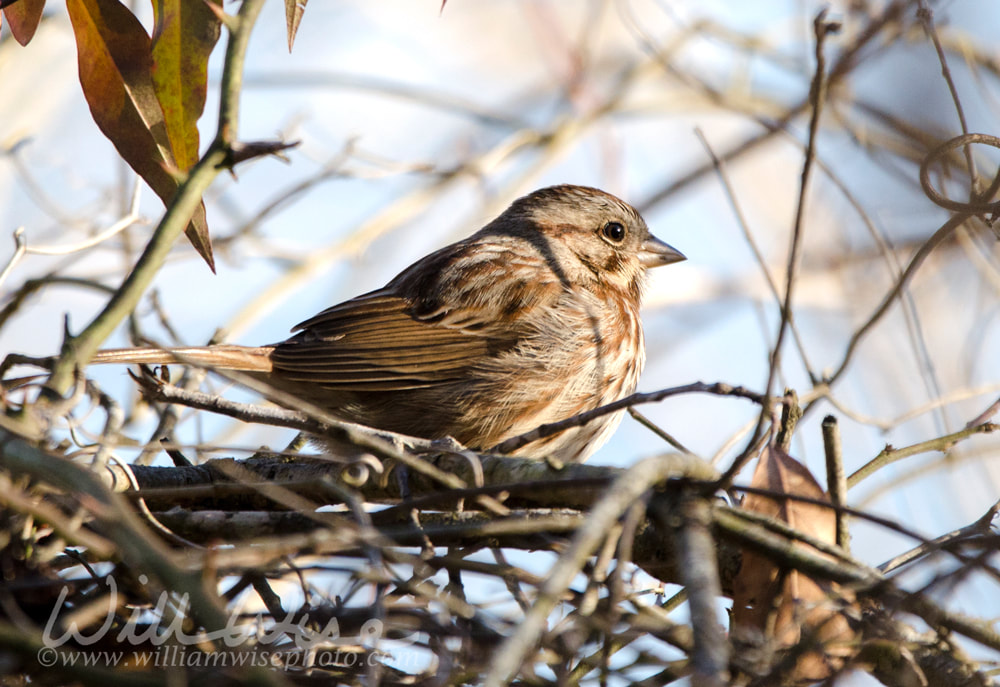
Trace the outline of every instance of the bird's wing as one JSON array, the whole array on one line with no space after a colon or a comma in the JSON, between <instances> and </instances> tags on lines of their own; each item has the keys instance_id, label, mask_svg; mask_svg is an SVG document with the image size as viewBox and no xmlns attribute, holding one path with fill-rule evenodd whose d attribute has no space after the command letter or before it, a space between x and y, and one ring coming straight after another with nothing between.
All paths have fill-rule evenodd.
<instances>
[{"instance_id":1,"label":"bird's wing","mask_svg":"<svg viewBox=\"0 0 1000 687\"><path fill-rule=\"evenodd\" d=\"M516 337L501 338L484 320L488 313L462 312L446 318L428 318L413 314L410 303L387 289L381 289L334 306L296 326L298 334L276 346L271 356L276 371L289 381L317 384L325 388L349 392L424 388L451 382L462 377L462 371L475 361L514 345Z\"/></svg>"}]
</instances>

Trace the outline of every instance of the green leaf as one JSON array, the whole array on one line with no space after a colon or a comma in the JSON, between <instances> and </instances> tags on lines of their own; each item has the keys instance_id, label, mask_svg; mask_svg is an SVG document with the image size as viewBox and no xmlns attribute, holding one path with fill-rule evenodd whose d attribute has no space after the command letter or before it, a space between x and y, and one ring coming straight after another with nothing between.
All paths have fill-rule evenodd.
<instances>
[{"instance_id":1,"label":"green leaf","mask_svg":"<svg viewBox=\"0 0 1000 687\"><path fill-rule=\"evenodd\" d=\"M80 79L84 94L96 123L122 157L165 203L170 203L179 184L172 172L180 169L174 155L165 117L153 84L151 42L142 26L132 13L117 0L67 0L67 7L77 42ZM186 232L194 247L214 271L210 241L204 209L202 204L192 217Z\"/></svg>"},{"instance_id":2,"label":"green leaf","mask_svg":"<svg viewBox=\"0 0 1000 687\"><path fill-rule=\"evenodd\" d=\"M201 0L153 0L154 24L151 48L153 85L164 114L167 134L178 168L187 171L199 159L199 135L197 123L203 112L207 88L207 66L209 57L220 35L221 23L215 13ZM220 8L222 0L213 0Z\"/></svg>"},{"instance_id":3,"label":"green leaf","mask_svg":"<svg viewBox=\"0 0 1000 687\"><path fill-rule=\"evenodd\" d=\"M17 2L4 7L3 12L12 35L20 45L25 46L32 38L41 19L44 10L45 0L19 0Z\"/></svg>"}]
</instances>

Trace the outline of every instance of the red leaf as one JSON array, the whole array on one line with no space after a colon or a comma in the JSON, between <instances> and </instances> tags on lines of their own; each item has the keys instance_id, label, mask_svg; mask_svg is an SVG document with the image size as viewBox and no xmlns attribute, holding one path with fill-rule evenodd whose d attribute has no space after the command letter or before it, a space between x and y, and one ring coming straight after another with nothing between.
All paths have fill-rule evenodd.
<instances>
[{"instance_id":1,"label":"red leaf","mask_svg":"<svg viewBox=\"0 0 1000 687\"><path fill-rule=\"evenodd\" d=\"M178 169L162 109L151 78L152 63L150 39L134 15L117 0L66 0L77 43L81 85L96 123L126 161L150 186L165 203L170 203L177 190L177 181L167 170ZM186 232L196 249L214 270L203 204L192 217Z\"/></svg>"},{"instance_id":2,"label":"red leaf","mask_svg":"<svg viewBox=\"0 0 1000 687\"><path fill-rule=\"evenodd\" d=\"M4 7L3 12L12 35L18 43L24 46L28 44L33 36L41 19L44 10L45 0L19 0L14 3Z\"/></svg>"}]
</instances>

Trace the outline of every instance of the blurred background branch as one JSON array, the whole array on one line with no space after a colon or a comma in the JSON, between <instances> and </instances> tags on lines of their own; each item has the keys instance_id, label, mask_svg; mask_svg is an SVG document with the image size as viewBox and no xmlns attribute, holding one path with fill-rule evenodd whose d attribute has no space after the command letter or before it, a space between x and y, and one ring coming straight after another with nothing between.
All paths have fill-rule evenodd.
<instances>
[{"instance_id":1,"label":"blurred background branch","mask_svg":"<svg viewBox=\"0 0 1000 687\"><path fill-rule=\"evenodd\" d=\"M854 648L822 663L837 684L984 685L997 660L998 572L993 517L998 496L997 394L1000 390L1000 254L997 225L1000 8L978 1L873 0L830 4L825 18L841 28L824 36L825 88L816 88L816 2L745 3L644 0L360 1L263 3L239 85L207 28L238 31L237 6L212 4L173 41L172 3L73 0L70 13L34 0L4 6L0 40L0 230L12 236L1 254L0 352L48 359L113 301L153 237L142 217L160 225L179 210L173 195L202 158L204 178L173 232L187 229L190 242L165 241L142 289L84 348L140 343L272 342L321 308L381 285L412 260L478 228L519 194L556 182L599 186L636 204L655 231L690 260L652 278L644 312L648 362L639 391L665 390L594 457L594 475L681 447L725 470L763 445L800 484L780 516L754 514L706 488L714 471L685 486L688 511L670 516L662 483L598 523L588 509L606 496L607 474L560 492L548 480L558 467L457 454L440 465L421 459L419 447L353 435L358 451L336 467L343 480L280 481L282 460L312 450L294 434L324 418L244 422L177 403L199 391L219 408L262 401L231 377L190 374L170 401L144 393L121 368L77 369L68 351L57 398L37 404L44 377L21 364L5 371L1 433L0 657L11 674L38 674L46 622L58 601L54 633L100 627L107 614L142 637L132 660L165 655L150 633L181 617L191 630L272 628L274 641L248 640L227 656L273 654L272 671L203 664L186 668L185 679L251 681L476 682L541 597L553 607L511 662L526 680L597 684L668 684L696 673L701 684L790 678L831 641L820 622L782 647L779 633L730 632L738 650L728 654L711 622L711 584L698 591L693 622L674 565L671 517L696 521L685 559L707 567L704 512L714 513L718 575L725 583L763 573L740 562L743 550L817 576ZM86 85L81 45L81 16L100 17L110 7L149 54L141 89L129 91L143 144L115 139L111 117ZM835 415L849 489L831 523L849 528L852 560L835 557L809 507L830 512L803 474L825 475L823 416ZM216 458L247 457L263 444L279 454L265 483L182 483ZM57 648L55 671L90 685L140 677L105 663L89 671L69 665L79 642ZM254 156L225 176L235 142L300 140L283 165ZM771 402L793 404L781 389L795 390L805 413L787 432L787 463L770 440ZM187 461L169 490L127 502L112 491L136 491L141 477ZM751 401L679 391L716 379ZM749 470L733 471L734 485L776 498ZM228 652L204 638L184 650L202 656ZM732 601L716 598L716 621L728 625ZM212 119L240 102L240 125ZM290 56L286 12L301 19ZM109 490L95 481L101 470L123 481ZM85 651L121 649L110 636ZM143 683L166 681L142 669Z\"/></svg>"}]
</instances>

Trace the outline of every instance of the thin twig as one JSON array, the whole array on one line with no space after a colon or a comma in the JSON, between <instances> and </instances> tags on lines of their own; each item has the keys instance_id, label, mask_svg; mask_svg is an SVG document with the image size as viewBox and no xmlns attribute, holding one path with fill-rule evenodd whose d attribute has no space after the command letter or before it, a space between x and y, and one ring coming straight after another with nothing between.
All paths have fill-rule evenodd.
<instances>
[{"instance_id":1,"label":"thin twig","mask_svg":"<svg viewBox=\"0 0 1000 687\"><path fill-rule=\"evenodd\" d=\"M847 479L847 486L852 488L875 472L879 469L907 457L933 451L947 451L958 442L977 434L987 434L996 431L1000 426L996 424L987 422L979 425L972 426L956 432L898 449L888 446L874 458L850 475Z\"/></svg>"},{"instance_id":2,"label":"thin twig","mask_svg":"<svg viewBox=\"0 0 1000 687\"><path fill-rule=\"evenodd\" d=\"M807 145L801 175L795 219L788 258L784 298L781 309L781 317L777 335L771 353L765 391L769 399L781 360L781 352L785 335L792 317L793 294L798 271L805 218L805 209L823 105L825 104L828 82L826 71L825 44L828 35L839 31L839 23L826 21L825 8L814 18L815 52L816 66L810 91L811 113ZM770 413L769 402L762 407L753 433L744 450L724 473L720 484L728 484L752 456L752 450L760 438Z\"/></svg>"},{"instance_id":3,"label":"thin twig","mask_svg":"<svg viewBox=\"0 0 1000 687\"><path fill-rule=\"evenodd\" d=\"M918 546L893 558L877 567L886 575L916 560L936 551L946 549L950 546L966 542L991 533L992 522L1000 508L1000 502L996 502L976 522L948 533L928 542L923 542Z\"/></svg>"},{"instance_id":4,"label":"thin twig","mask_svg":"<svg viewBox=\"0 0 1000 687\"><path fill-rule=\"evenodd\" d=\"M963 107L958 92L947 63L947 59L942 46L934 23L933 12L928 6L925 0L918 0L919 7L917 15L936 52L943 76L954 104L961 128L963 134L968 134L969 131ZM975 194L975 190L978 182L975 162L970 147L965 147L964 152L968 169L970 185L970 200Z\"/></svg>"},{"instance_id":5,"label":"thin twig","mask_svg":"<svg viewBox=\"0 0 1000 687\"><path fill-rule=\"evenodd\" d=\"M844 468L840 432L836 417L828 414L824 419L821 424L827 472L827 488L831 501L838 509L836 513L836 543L847 552L850 553L850 537L847 525L846 516L839 508L846 505L847 485Z\"/></svg>"},{"instance_id":6,"label":"thin twig","mask_svg":"<svg viewBox=\"0 0 1000 687\"><path fill-rule=\"evenodd\" d=\"M658 402L671 396L688 393L706 393L724 396L732 396L748 399L759 404L765 404L765 398L740 386L735 387L721 382L710 384L696 382L690 384L663 389L655 392L636 393L619 400L589 411L584 412L559 422L544 424L527 433L508 439L492 448L488 452L509 453L536 440L553 435L570 428L581 426L594 419L638 404Z\"/></svg>"},{"instance_id":7,"label":"thin twig","mask_svg":"<svg viewBox=\"0 0 1000 687\"><path fill-rule=\"evenodd\" d=\"M718 157L700 128L696 128L695 133L711 159L715 170L727 199L743 235L754 256L756 262L763 275L776 304L780 307L782 301L777 284L753 235L731 183L725 164ZM796 346L810 378L815 384L816 378L808 358L804 344L795 322L792 319L789 323Z\"/></svg>"},{"instance_id":8,"label":"thin twig","mask_svg":"<svg viewBox=\"0 0 1000 687\"><path fill-rule=\"evenodd\" d=\"M631 417L662 439L675 449L684 453L693 455L693 452L688 449L675 438L633 407L630 406L627 411Z\"/></svg>"}]
</instances>

